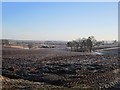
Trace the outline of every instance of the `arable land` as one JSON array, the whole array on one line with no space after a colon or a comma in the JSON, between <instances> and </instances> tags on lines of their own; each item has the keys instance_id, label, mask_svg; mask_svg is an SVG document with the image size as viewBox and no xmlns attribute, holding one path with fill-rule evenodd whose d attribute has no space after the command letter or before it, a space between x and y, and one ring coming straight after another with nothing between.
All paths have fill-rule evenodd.
<instances>
[{"instance_id":1,"label":"arable land","mask_svg":"<svg viewBox=\"0 0 120 90\"><path fill-rule=\"evenodd\" d=\"M0 80L2 81L2 89L5 90L9 88L14 90L25 89L31 90L43 88L47 89L52 88L71 88L88 89L86 90L94 89L96 90L102 88L110 89L114 89L117 84L119 83L120 77L119 72L120 74L120 60L118 56L119 55L111 55L105 54L100 55L88 53L76 52L72 52L54 48L53 49L49 48L40 49L36 50L32 49L31 50L25 49L23 49L3 48L2 53L2 75Z\"/></svg>"}]
</instances>

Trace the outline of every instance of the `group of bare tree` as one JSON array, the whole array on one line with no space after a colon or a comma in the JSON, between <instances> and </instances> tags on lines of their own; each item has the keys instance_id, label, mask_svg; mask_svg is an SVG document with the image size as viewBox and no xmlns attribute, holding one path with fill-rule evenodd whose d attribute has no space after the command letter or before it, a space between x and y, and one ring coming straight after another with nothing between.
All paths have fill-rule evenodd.
<instances>
[{"instance_id":1,"label":"group of bare tree","mask_svg":"<svg viewBox=\"0 0 120 90\"><path fill-rule=\"evenodd\" d=\"M96 41L97 40L93 37L95 36L89 36L88 38L84 38L75 40L68 42L67 41L67 46L71 48L71 51L75 51L86 52L91 52L94 45L95 45Z\"/></svg>"},{"instance_id":2,"label":"group of bare tree","mask_svg":"<svg viewBox=\"0 0 120 90\"><path fill-rule=\"evenodd\" d=\"M67 42L67 47L70 47L71 49L71 51L82 52L90 52L96 48L98 49L101 48L107 48L110 47L108 48L112 47L110 48L115 47L119 46L118 45L118 41L116 40L110 41L112 42L106 41L101 40L103 41L97 41L94 36L90 36L87 38L82 38L80 39L79 37L79 39ZM102 47L103 46L105 47Z\"/></svg>"},{"instance_id":3,"label":"group of bare tree","mask_svg":"<svg viewBox=\"0 0 120 90\"><path fill-rule=\"evenodd\" d=\"M2 43L3 47L5 45L9 45L9 43L10 45L9 40L5 39L0 41L2 41Z\"/></svg>"}]
</instances>

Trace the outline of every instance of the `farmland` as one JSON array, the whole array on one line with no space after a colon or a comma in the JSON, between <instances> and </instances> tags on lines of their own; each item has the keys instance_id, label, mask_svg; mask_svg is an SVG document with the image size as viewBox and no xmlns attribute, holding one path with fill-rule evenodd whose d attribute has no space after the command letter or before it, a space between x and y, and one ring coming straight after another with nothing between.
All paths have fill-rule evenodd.
<instances>
[{"instance_id":1,"label":"farmland","mask_svg":"<svg viewBox=\"0 0 120 90\"><path fill-rule=\"evenodd\" d=\"M118 55L91 55L90 53L72 52L62 50L58 49L52 49L48 48L35 50L33 49L29 50L21 49L3 48L2 55L2 75L11 79L18 80L27 80L34 83L37 82L44 84L43 86L39 85L39 87L46 88L49 86L50 88L54 87L55 88L87 88L87 89L91 88L95 89L104 88L111 88L116 84L119 82L119 68L120 68ZM30 85L28 86L23 86L25 87L32 88ZM3 83L3 87L4 86L7 84Z\"/></svg>"}]
</instances>

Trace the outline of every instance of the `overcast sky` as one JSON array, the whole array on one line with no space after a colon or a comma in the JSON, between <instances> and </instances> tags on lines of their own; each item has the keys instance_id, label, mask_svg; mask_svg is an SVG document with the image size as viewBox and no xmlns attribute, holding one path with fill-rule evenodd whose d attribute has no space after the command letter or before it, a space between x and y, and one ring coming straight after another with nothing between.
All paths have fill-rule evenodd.
<instances>
[{"instance_id":1,"label":"overcast sky","mask_svg":"<svg viewBox=\"0 0 120 90\"><path fill-rule=\"evenodd\" d=\"M15 39L42 40L71 40L76 39L82 37L87 37L93 35L98 40L111 40L118 39L118 3L116 2L101 2L103 3L97 2L78 2L80 3L76 2L75 3L71 2L60 2L56 3L52 2L48 3L49 2L35 2L37 3L29 2L15 2L17 3L12 2L8 3L8 2L2 4L2 22L3 28L2 26L3 32L3 38Z\"/></svg>"}]
</instances>

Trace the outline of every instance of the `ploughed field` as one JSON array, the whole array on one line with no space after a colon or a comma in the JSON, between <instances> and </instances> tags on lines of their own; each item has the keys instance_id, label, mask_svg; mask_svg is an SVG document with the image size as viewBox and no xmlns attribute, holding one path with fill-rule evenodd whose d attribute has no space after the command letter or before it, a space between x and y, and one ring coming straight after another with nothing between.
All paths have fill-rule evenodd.
<instances>
[{"instance_id":1,"label":"ploughed field","mask_svg":"<svg viewBox=\"0 0 120 90\"><path fill-rule=\"evenodd\" d=\"M2 75L9 78L14 79L22 79L31 81L44 83L48 85L54 85L54 87L74 88L92 88L96 89L101 88L110 88L112 87L119 82L119 71L120 67L119 63L119 59L117 55L96 55L77 53L73 53L65 51L61 51L53 49L49 49L31 50L11 49L3 49L2 66Z\"/></svg>"}]
</instances>

